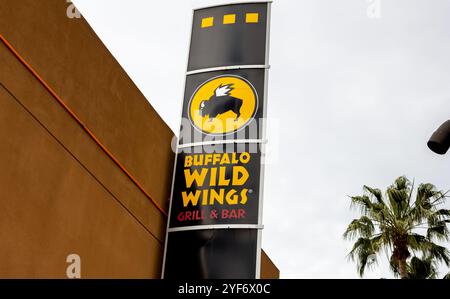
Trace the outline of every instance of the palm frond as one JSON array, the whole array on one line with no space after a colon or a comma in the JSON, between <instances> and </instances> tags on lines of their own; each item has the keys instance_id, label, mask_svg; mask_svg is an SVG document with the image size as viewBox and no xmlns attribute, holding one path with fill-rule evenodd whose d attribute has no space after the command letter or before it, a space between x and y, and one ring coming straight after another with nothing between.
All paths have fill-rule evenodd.
<instances>
[{"instance_id":1,"label":"palm frond","mask_svg":"<svg viewBox=\"0 0 450 299\"><path fill-rule=\"evenodd\" d=\"M374 224L373 223L370 218L366 216L362 216L362 217L358 219L354 219L349 225L343 235L344 239L353 239L357 236L360 236L366 238L370 238L373 234L375 230Z\"/></svg>"},{"instance_id":2,"label":"palm frond","mask_svg":"<svg viewBox=\"0 0 450 299\"><path fill-rule=\"evenodd\" d=\"M392 186L393 187L398 190L408 190L411 184L409 180L404 176L401 176L397 178Z\"/></svg>"},{"instance_id":3,"label":"palm frond","mask_svg":"<svg viewBox=\"0 0 450 299\"><path fill-rule=\"evenodd\" d=\"M436 244L432 242L424 242L422 245L423 251L426 255L431 257L437 260L437 261L445 263L448 267L450 264L450 252L444 247Z\"/></svg>"},{"instance_id":4,"label":"palm frond","mask_svg":"<svg viewBox=\"0 0 450 299\"><path fill-rule=\"evenodd\" d=\"M364 185L363 188L366 192L374 197L378 203L384 205L384 202L382 193L380 189L372 188L368 186Z\"/></svg>"},{"instance_id":5,"label":"palm frond","mask_svg":"<svg viewBox=\"0 0 450 299\"><path fill-rule=\"evenodd\" d=\"M414 251L419 251L423 250L423 244L427 244L428 243L428 239L424 236L416 233L410 233L412 234L408 234L407 239L408 246Z\"/></svg>"},{"instance_id":6,"label":"palm frond","mask_svg":"<svg viewBox=\"0 0 450 299\"><path fill-rule=\"evenodd\" d=\"M369 197L365 195L361 196L350 196L351 202L351 207L354 208L358 208L363 215L367 215L372 208L372 203Z\"/></svg>"},{"instance_id":7,"label":"palm frond","mask_svg":"<svg viewBox=\"0 0 450 299\"><path fill-rule=\"evenodd\" d=\"M396 218L401 219L406 212L409 206L408 205L408 201L409 195L408 191L404 189L400 190L390 187L392 188L388 188L387 193L391 207L393 211Z\"/></svg>"},{"instance_id":8,"label":"palm frond","mask_svg":"<svg viewBox=\"0 0 450 299\"><path fill-rule=\"evenodd\" d=\"M445 221L437 221L433 226L429 226L427 230L427 237L430 241L431 240L435 239L441 241L448 241L449 239L449 231L448 229Z\"/></svg>"},{"instance_id":9,"label":"palm frond","mask_svg":"<svg viewBox=\"0 0 450 299\"><path fill-rule=\"evenodd\" d=\"M441 203L447 199L446 193L435 190L435 186L431 184L420 184L418 189L415 202L408 213L408 216L414 223L419 224L424 220L428 221L430 225L433 225L433 221L435 222L439 220L443 217L446 210L441 211L443 212L435 213L438 211L437 206Z\"/></svg>"},{"instance_id":10,"label":"palm frond","mask_svg":"<svg viewBox=\"0 0 450 299\"><path fill-rule=\"evenodd\" d=\"M434 213L434 214L442 218L442 219L446 219L450 218L450 210L446 209L440 209L438 210Z\"/></svg>"},{"instance_id":11,"label":"palm frond","mask_svg":"<svg viewBox=\"0 0 450 299\"><path fill-rule=\"evenodd\" d=\"M447 195L448 192L438 191L434 185L429 183L425 183L419 185L417 192L415 204L421 206L425 209L429 209L438 205L442 203L444 203L448 196Z\"/></svg>"},{"instance_id":12,"label":"palm frond","mask_svg":"<svg viewBox=\"0 0 450 299\"><path fill-rule=\"evenodd\" d=\"M377 236L371 239L369 238L359 238L355 243L353 247L348 256L352 260L357 262L357 266L358 272L361 277L363 276L366 269L367 268L374 264L377 260L376 256L377 252L375 249L380 248L379 241L380 243L381 236Z\"/></svg>"},{"instance_id":13,"label":"palm frond","mask_svg":"<svg viewBox=\"0 0 450 299\"><path fill-rule=\"evenodd\" d=\"M421 259L417 257L413 256L408 264L408 277L411 279L432 279L436 278L437 274L437 271L435 266L431 257L426 257Z\"/></svg>"}]
</instances>

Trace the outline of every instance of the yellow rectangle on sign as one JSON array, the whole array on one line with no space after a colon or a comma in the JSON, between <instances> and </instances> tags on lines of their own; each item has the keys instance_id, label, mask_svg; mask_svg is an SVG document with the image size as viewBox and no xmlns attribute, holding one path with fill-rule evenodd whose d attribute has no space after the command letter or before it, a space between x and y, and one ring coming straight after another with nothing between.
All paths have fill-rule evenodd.
<instances>
[{"instance_id":1,"label":"yellow rectangle on sign","mask_svg":"<svg viewBox=\"0 0 450 299\"><path fill-rule=\"evenodd\" d=\"M214 24L214 17L210 17L206 18L203 18L201 24L201 28L203 28L212 27Z\"/></svg>"},{"instance_id":2,"label":"yellow rectangle on sign","mask_svg":"<svg viewBox=\"0 0 450 299\"><path fill-rule=\"evenodd\" d=\"M229 15L224 15L223 20L223 24L234 24L236 21L236 15L234 14L227 14Z\"/></svg>"},{"instance_id":3,"label":"yellow rectangle on sign","mask_svg":"<svg viewBox=\"0 0 450 299\"><path fill-rule=\"evenodd\" d=\"M259 14L257 13L247 13L246 16L246 23L258 23L259 21Z\"/></svg>"}]
</instances>

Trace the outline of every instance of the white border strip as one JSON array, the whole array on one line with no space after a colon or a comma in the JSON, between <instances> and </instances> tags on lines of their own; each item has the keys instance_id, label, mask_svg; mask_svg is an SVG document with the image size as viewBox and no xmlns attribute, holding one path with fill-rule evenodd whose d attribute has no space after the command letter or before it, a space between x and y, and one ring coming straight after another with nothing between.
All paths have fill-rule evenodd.
<instances>
[{"instance_id":1,"label":"white border strip","mask_svg":"<svg viewBox=\"0 0 450 299\"><path fill-rule=\"evenodd\" d=\"M237 65L235 66L224 66L209 68L194 70L186 72L186 76L197 74L209 72L220 71L234 70L247 69L270 69L270 65Z\"/></svg>"},{"instance_id":2,"label":"white border strip","mask_svg":"<svg viewBox=\"0 0 450 299\"><path fill-rule=\"evenodd\" d=\"M226 225L228 224L224 224L222 225L202 225L192 226L182 227L170 228L168 231L169 233L174 232L186 231L201 230L225 229L256 229L260 230L264 229L264 225L252 224L234 224Z\"/></svg>"},{"instance_id":3,"label":"white border strip","mask_svg":"<svg viewBox=\"0 0 450 299\"><path fill-rule=\"evenodd\" d=\"M265 169L265 154L266 152L265 147L266 143L263 143L261 150L261 161L259 191L259 199L258 224L262 226L263 220L264 189ZM261 272L262 230L258 230L257 235L257 255L256 266L256 279L261 279ZM271 11L271 3L268 3L267 8L267 18L266 41L266 54L265 63L269 65L270 39ZM263 103L263 119L267 120L268 94L268 85L269 71L268 68L265 72L264 92ZM266 140L267 123L263 122L262 134L262 138Z\"/></svg>"},{"instance_id":4,"label":"white border strip","mask_svg":"<svg viewBox=\"0 0 450 299\"><path fill-rule=\"evenodd\" d=\"M268 140L254 139L237 139L235 140L220 140L210 141L191 143L181 144L177 147L180 148L186 148L200 146L216 145L221 144L240 144L253 143L264 144L268 143Z\"/></svg>"}]
</instances>

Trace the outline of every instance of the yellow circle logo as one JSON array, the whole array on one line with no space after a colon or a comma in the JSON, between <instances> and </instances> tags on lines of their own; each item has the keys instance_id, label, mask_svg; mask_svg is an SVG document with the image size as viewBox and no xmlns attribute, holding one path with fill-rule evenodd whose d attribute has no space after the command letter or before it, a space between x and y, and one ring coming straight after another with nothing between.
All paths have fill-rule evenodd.
<instances>
[{"instance_id":1,"label":"yellow circle logo","mask_svg":"<svg viewBox=\"0 0 450 299\"><path fill-rule=\"evenodd\" d=\"M256 91L252 84L242 77L230 75L225 75L210 79L202 84L194 93L190 100L188 113L190 120L194 126L196 128L207 134L228 134L239 130L244 127L254 118L258 104L258 99Z\"/></svg>"}]
</instances>

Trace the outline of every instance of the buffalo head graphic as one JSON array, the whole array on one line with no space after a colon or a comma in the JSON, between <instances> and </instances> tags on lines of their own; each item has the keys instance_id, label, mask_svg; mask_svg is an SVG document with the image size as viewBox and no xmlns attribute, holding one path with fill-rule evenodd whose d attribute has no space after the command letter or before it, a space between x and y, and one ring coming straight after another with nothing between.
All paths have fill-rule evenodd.
<instances>
[{"instance_id":1,"label":"buffalo head graphic","mask_svg":"<svg viewBox=\"0 0 450 299\"><path fill-rule=\"evenodd\" d=\"M233 84L229 84L225 85L220 84L215 90L213 95L207 100L201 101L199 111L201 116L208 116L210 122L219 115L231 111L236 114L235 122L239 119L241 113L240 112L243 102L243 100L233 97L230 94L233 89Z\"/></svg>"}]
</instances>

